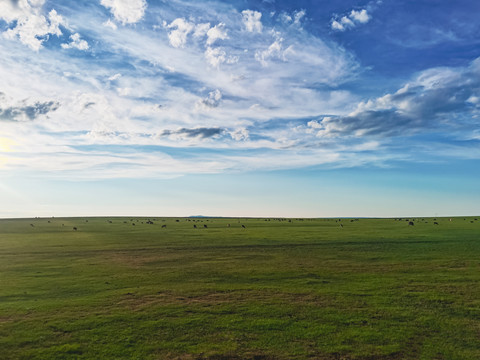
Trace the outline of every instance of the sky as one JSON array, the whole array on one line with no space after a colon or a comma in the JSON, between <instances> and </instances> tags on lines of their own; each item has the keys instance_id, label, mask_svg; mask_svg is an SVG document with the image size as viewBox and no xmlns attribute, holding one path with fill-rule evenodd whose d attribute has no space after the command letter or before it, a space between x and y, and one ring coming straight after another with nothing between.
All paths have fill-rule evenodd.
<instances>
[{"instance_id":1,"label":"sky","mask_svg":"<svg viewBox=\"0 0 480 360\"><path fill-rule=\"evenodd\" d=\"M356 217L447 216L480 215L480 29L478 1L406 0L339 1L243 0L225 1L163 0L0 0L0 217L65 216L153 216Z\"/></svg>"}]
</instances>

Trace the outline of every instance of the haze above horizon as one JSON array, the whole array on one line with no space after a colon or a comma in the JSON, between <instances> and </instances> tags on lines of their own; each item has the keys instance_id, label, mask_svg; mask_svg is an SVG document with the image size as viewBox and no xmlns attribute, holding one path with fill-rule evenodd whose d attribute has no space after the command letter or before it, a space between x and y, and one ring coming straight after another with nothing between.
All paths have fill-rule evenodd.
<instances>
[{"instance_id":1,"label":"haze above horizon","mask_svg":"<svg viewBox=\"0 0 480 360\"><path fill-rule=\"evenodd\" d=\"M372 217L462 216L480 215L480 27L480 3L464 0L450 2L370 0L364 1L343 0L334 2L270 0L257 1L127 0L94 0L80 3L63 0L8 0L0 2L0 204L0 218L46 216L189 216L196 213L229 217Z\"/></svg>"}]
</instances>

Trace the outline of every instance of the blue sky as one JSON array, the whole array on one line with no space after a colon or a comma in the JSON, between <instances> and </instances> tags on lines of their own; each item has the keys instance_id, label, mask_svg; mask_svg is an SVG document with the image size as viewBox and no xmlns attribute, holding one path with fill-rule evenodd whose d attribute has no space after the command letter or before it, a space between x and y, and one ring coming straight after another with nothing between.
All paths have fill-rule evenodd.
<instances>
[{"instance_id":1,"label":"blue sky","mask_svg":"<svg viewBox=\"0 0 480 360\"><path fill-rule=\"evenodd\" d=\"M126 215L187 216L196 214L226 216L437 216L480 214L480 133L480 3L472 1L280 1L214 1L92 0L88 1L2 0L0 4L0 199L0 217L95 215Z\"/></svg>"}]
</instances>

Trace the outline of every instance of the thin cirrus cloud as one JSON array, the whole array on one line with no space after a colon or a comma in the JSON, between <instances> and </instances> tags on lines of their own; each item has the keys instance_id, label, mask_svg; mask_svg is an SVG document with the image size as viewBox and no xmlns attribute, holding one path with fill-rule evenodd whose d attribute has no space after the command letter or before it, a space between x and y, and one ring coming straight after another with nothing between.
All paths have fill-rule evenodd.
<instances>
[{"instance_id":1,"label":"thin cirrus cloud","mask_svg":"<svg viewBox=\"0 0 480 360\"><path fill-rule=\"evenodd\" d=\"M103 178L121 176L178 176L186 173L217 172L236 170L281 169L320 165L345 166L386 163L393 159L410 157L398 143L433 128L447 136L465 139L475 137L473 120L478 114L479 104L478 59L465 66L426 69L385 94L366 97L354 87L366 72L356 55L325 35L319 35L308 26L308 8L273 13L260 9L235 8L232 4L212 1L207 10L202 2L182 1L159 3L142 1L100 0L93 6L67 3L19 1L16 8L9 1L0 3L4 42L0 42L0 79L0 124L2 135L15 143L0 170L27 168L67 177L78 175ZM370 22L372 9L366 6L335 19L346 30ZM26 34L28 21L35 21L42 25Z\"/></svg>"}]
</instances>

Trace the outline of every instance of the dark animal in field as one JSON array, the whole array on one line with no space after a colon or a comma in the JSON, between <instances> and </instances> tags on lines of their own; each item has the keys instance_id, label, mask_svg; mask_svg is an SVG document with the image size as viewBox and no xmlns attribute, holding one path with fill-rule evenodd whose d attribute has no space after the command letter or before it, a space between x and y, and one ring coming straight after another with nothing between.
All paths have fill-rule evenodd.
<instances>
[{"instance_id":1,"label":"dark animal in field","mask_svg":"<svg viewBox=\"0 0 480 360\"><path fill-rule=\"evenodd\" d=\"M78 230L77 227L73 227L73 230L76 231Z\"/></svg>"},{"instance_id":2,"label":"dark animal in field","mask_svg":"<svg viewBox=\"0 0 480 360\"><path fill-rule=\"evenodd\" d=\"M408 225L410 226L414 226L414 222L410 221Z\"/></svg>"},{"instance_id":3,"label":"dark animal in field","mask_svg":"<svg viewBox=\"0 0 480 360\"><path fill-rule=\"evenodd\" d=\"M62 227L64 227L64 224L62 224Z\"/></svg>"},{"instance_id":4,"label":"dark animal in field","mask_svg":"<svg viewBox=\"0 0 480 360\"><path fill-rule=\"evenodd\" d=\"M166 228L166 224L165 224L161 226L163 227L161 228Z\"/></svg>"},{"instance_id":5,"label":"dark animal in field","mask_svg":"<svg viewBox=\"0 0 480 360\"><path fill-rule=\"evenodd\" d=\"M88 223L88 220L86 220L86 223Z\"/></svg>"},{"instance_id":6,"label":"dark animal in field","mask_svg":"<svg viewBox=\"0 0 480 360\"><path fill-rule=\"evenodd\" d=\"M343 228L343 224L340 224L340 227Z\"/></svg>"},{"instance_id":7,"label":"dark animal in field","mask_svg":"<svg viewBox=\"0 0 480 360\"><path fill-rule=\"evenodd\" d=\"M30 224L31 227L34 227L34 224Z\"/></svg>"},{"instance_id":8,"label":"dark animal in field","mask_svg":"<svg viewBox=\"0 0 480 360\"><path fill-rule=\"evenodd\" d=\"M474 221L469 221L472 223L474 223Z\"/></svg>"},{"instance_id":9,"label":"dark animal in field","mask_svg":"<svg viewBox=\"0 0 480 360\"><path fill-rule=\"evenodd\" d=\"M242 228L246 228L245 225L242 224L241 226Z\"/></svg>"},{"instance_id":10,"label":"dark animal in field","mask_svg":"<svg viewBox=\"0 0 480 360\"><path fill-rule=\"evenodd\" d=\"M208 225L204 224L204 228L207 228L207 226Z\"/></svg>"},{"instance_id":11,"label":"dark animal in field","mask_svg":"<svg viewBox=\"0 0 480 360\"><path fill-rule=\"evenodd\" d=\"M434 225L439 225L438 222L434 222Z\"/></svg>"},{"instance_id":12,"label":"dark animal in field","mask_svg":"<svg viewBox=\"0 0 480 360\"><path fill-rule=\"evenodd\" d=\"M48 222L49 223L51 223L49 219Z\"/></svg>"},{"instance_id":13,"label":"dark animal in field","mask_svg":"<svg viewBox=\"0 0 480 360\"><path fill-rule=\"evenodd\" d=\"M176 222L177 222L181 221L177 219Z\"/></svg>"},{"instance_id":14,"label":"dark animal in field","mask_svg":"<svg viewBox=\"0 0 480 360\"><path fill-rule=\"evenodd\" d=\"M197 227L195 223L193 226L196 230Z\"/></svg>"},{"instance_id":15,"label":"dark animal in field","mask_svg":"<svg viewBox=\"0 0 480 360\"><path fill-rule=\"evenodd\" d=\"M135 223L132 223L132 226L135 226Z\"/></svg>"},{"instance_id":16,"label":"dark animal in field","mask_svg":"<svg viewBox=\"0 0 480 360\"><path fill-rule=\"evenodd\" d=\"M230 227L230 224L227 224L227 227Z\"/></svg>"}]
</instances>

